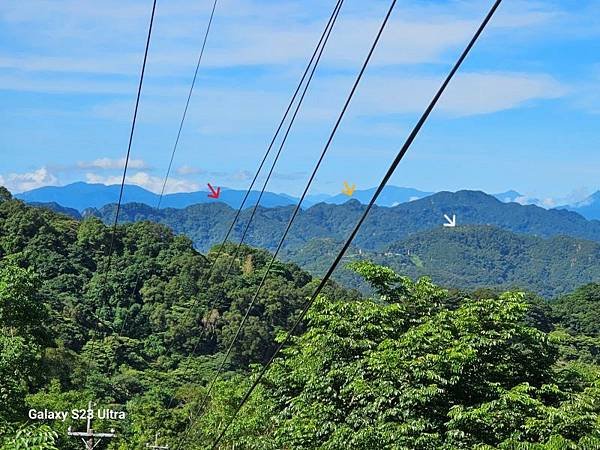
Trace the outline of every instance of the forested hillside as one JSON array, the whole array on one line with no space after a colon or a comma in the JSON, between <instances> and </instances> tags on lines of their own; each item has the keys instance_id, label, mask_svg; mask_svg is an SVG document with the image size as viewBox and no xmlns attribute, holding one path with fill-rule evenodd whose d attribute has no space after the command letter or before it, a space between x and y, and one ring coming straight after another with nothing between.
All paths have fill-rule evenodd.
<instances>
[{"instance_id":1,"label":"forested hillside","mask_svg":"<svg viewBox=\"0 0 600 450\"><path fill-rule=\"evenodd\" d=\"M551 298L573 290L579 286L600 279L600 243L563 236L544 238L514 233L489 226L462 226L450 229L439 227L432 230L416 233L405 239L392 244L383 251L361 251L355 246L350 248L344 261L369 260L392 267L399 272L412 277L428 276L441 285L467 289L476 289L480 287L492 287L500 289L524 289ZM293 261L314 275L324 274L339 250L341 242L328 239L315 239L298 248L286 251L283 256L287 260ZM336 279L346 285L356 286L360 281L352 271L342 268L336 272Z\"/></svg>"},{"instance_id":2,"label":"forested hillside","mask_svg":"<svg viewBox=\"0 0 600 450\"><path fill-rule=\"evenodd\" d=\"M575 213L499 202L496 198L479 192L462 191L455 194L442 193L391 208L376 207L360 232L347 259L366 258L392 267L413 277L427 275L442 285L470 289L485 286L526 289L550 298L600 278L600 222L587 220ZM296 263L316 276L323 275L364 207L357 202L352 200L343 205L320 204L301 212L285 243L282 259ZM124 222L150 220L164 224L190 237L198 249L205 249L217 243L217 237L223 238L236 212L223 204L197 205L182 210L166 209L160 211L143 204L124 205L122 216ZM289 208L260 208L249 230L246 242L251 245L272 250L276 247L293 209ZM349 286L364 285L352 272L341 269L335 277ZM455 230L442 227L444 214L457 214L459 226ZM250 213L247 209L236 227L233 240L239 238ZM97 211L90 211L109 223L112 213L112 205Z\"/></svg>"},{"instance_id":3,"label":"forested hillside","mask_svg":"<svg viewBox=\"0 0 600 450\"><path fill-rule=\"evenodd\" d=\"M190 239L151 222L131 223L118 227L110 269L106 270L111 230L94 217L79 221L46 209L28 207L1 190L0 203L0 450L23 448L74 450L81 447L81 441L67 437L67 428L82 429L86 421L27 420L28 410L68 410L87 407L88 400L127 414L122 420L95 420L94 428L102 432L114 427L118 436L97 448L142 450L160 432L161 443L171 448L208 449L250 384L251 376L270 355L282 330L289 326L315 285L315 280L293 263L277 263L226 368L226 372L204 404L204 391L260 279L270 254L244 246L230 276L225 273L233 246L226 247L212 274L208 272L217 252L202 254L195 250ZM553 302L520 292L499 293L483 289L473 292L441 288L425 278L413 280L384 267L363 261L350 268L373 287L371 299L331 284L316 303L301 331L274 366L225 436L221 449L408 448L430 449L595 448L600 445L600 338L594 325L600 286L591 284Z\"/></svg>"},{"instance_id":4,"label":"forested hillside","mask_svg":"<svg viewBox=\"0 0 600 450\"><path fill-rule=\"evenodd\" d=\"M189 238L175 235L163 226L145 221L118 228L114 254L108 272L106 266L111 230L95 218L80 222L45 209L26 206L3 191L0 206L0 327L4 335L0 350L0 421L25 423L28 408L84 408L91 398L103 405L118 405L123 409L133 399L151 391L169 401L169 396L176 396L171 405L180 427L189 408L181 405L183 398L204 382L219 360L217 356L228 344L260 279L269 256L267 252L244 247L229 277L225 273L230 261L227 248L208 279L214 252L205 256L195 251ZM277 263L267 281L265 294L251 315L247 327L233 351L230 370L241 370L268 357L273 350L275 334L286 328L311 291L313 284L310 276L292 264ZM64 435L70 422L54 424L60 437L58 448L77 449L80 444ZM337 298L353 298L357 295L331 286L328 294ZM186 358L195 347L196 358ZM177 390L189 384L191 391ZM111 424L121 430L124 424Z\"/></svg>"},{"instance_id":5,"label":"forested hillside","mask_svg":"<svg viewBox=\"0 0 600 450\"><path fill-rule=\"evenodd\" d=\"M382 250L392 242L396 242L414 233L439 227L445 222L444 214L456 214L459 225L492 225L512 232L543 237L550 237L563 235L600 242L600 221L589 221L576 213L564 210L548 210L532 205L525 206L515 203L504 203L492 196L476 191L460 191L456 193L444 192L393 207L374 207L357 237L355 244L364 250ZM203 251L222 240L236 211L221 203L194 205L184 209L162 209L158 211L150 206L138 203L124 205L120 217L123 222L150 220L167 225L178 233L183 233L190 237L197 248ZM342 205L319 204L300 212L293 226L287 242L288 248L296 248L312 239L319 238L343 239L347 236L365 207L356 200L351 200ZM250 227L247 239L249 245L271 250L275 248L292 213L293 206L273 208L260 208ZM108 223L114 216L114 205L107 205L99 210L87 210L87 215L95 215ZM248 208L242 215L232 240L238 239L251 212Z\"/></svg>"}]
</instances>

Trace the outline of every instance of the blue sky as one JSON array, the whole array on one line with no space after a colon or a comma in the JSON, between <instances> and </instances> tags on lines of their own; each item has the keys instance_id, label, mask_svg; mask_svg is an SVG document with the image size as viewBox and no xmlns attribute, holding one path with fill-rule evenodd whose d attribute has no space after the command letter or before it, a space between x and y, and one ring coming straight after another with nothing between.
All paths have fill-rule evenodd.
<instances>
[{"instance_id":1,"label":"blue sky","mask_svg":"<svg viewBox=\"0 0 600 450\"><path fill-rule=\"evenodd\" d=\"M486 32L396 174L391 183L426 190L481 189L492 193L514 188L527 196L542 198L549 206L579 199L600 188L600 1L538 1L506 0L490 28ZM66 184L78 180L109 183L118 182L126 147L151 0L3 0L0 5L0 182L16 192L41 186ZM246 188L331 10L335 0L220 0L200 75L168 187L170 192L204 189L207 183L235 188ZM440 82L490 6L491 1L401 0L311 192L339 193L345 180L364 188L375 186ZM129 181L155 191L160 189L211 6L212 0L158 0L157 16L133 149ZM347 0L331 42L269 190L298 195L318 155L389 2L381 0Z\"/></svg>"}]
</instances>

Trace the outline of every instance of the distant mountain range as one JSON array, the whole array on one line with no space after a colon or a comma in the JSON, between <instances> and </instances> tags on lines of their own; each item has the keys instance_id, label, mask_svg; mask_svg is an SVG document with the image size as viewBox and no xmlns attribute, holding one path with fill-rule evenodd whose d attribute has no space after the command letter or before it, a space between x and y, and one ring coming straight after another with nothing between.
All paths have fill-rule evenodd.
<instances>
[{"instance_id":1,"label":"distant mountain range","mask_svg":"<svg viewBox=\"0 0 600 450\"><path fill-rule=\"evenodd\" d=\"M599 190L582 201L569 205L558 206L556 209L564 209L575 212L590 220L600 220L600 192ZM535 198L527 198L518 192L510 189L510 191L493 195L501 201L508 203L513 202L542 206L542 200Z\"/></svg>"},{"instance_id":2,"label":"distant mountain range","mask_svg":"<svg viewBox=\"0 0 600 450\"><path fill-rule=\"evenodd\" d=\"M460 191L455 193L443 192L392 207L374 207L356 239L356 244L364 249L377 250L415 233L441 227L445 220L444 215L457 215L458 225L490 225L513 232L543 237L549 237L563 235L600 242L600 221L589 221L577 213L559 209L548 210L535 206L501 202L493 196L477 191ZM159 211L145 204L136 203L122 205L120 220L127 221L150 220L168 225L177 232L188 235L199 249L206 250L222 239L235 214L235 210L222 203L199 204L180 209L166 208ZM320 203L300 212L297 217L288 239L288 246L299 245L316 238L343 239L351 230L365 206L355 199L340 205ZM259 209L247 236L247 244L269 249L275 248L293 210L292 205L280 207ZM88 210L87 214L98 216L107 222L113 221L114 205L107 205L99 209ZM251 211L245 209L231 239L239 238Z\"/></svg>"},{"instance_id":3,"label":"distant mountain range","mask_svg":"<svg viewBox=\"0 0 600 450\"><path fill-rule=\"evenodd\" d=\"M88 208L99 208L118 201L120 185L91 184L79 182L64 186L47 186L18 194L14 196L29 203L55 203L61 206L82 212ZM221 202L235 209L239 208L247 191L222 188L220 198L216 200L208 197L208 191L201 191L186 193L166 194L161 201L161 208L184 208L194 205ZM428 197L434 193L405 187L387 186L378 198L377 205L390 207ZM337 205L342 205L352 198L364 204L369 202L376 189L356 190L351 198L343 193L335 195L321 194L307 195L302 208L308 208L322 202ZM143 203L150 206L156 206L159 199L158 195L136 185L125 185L123 203ZM556 209L565 209L576 212L589 219L600 219L600 191L582 202L572 205L563 206ZM298 204L298 198L286 194L265 192L260 205L269 208ZM541 206L541 201L525 197L517 191L509 191L492 195L504 203L523 203ZM251 208L256 202L260 192L252 191L245 205Z\"/></svg>"},{"instance_id":4,"label":"distant mountain range","mask_svg":"<svg viewBox=\"0 0 600 450\"><path fill-rule=\"evenodd\" d=\"M522 205L509 200L510 193L498 194L500 198L477 191L460 191L455 193L441 192L391 207L379 206L374 207L345 259L367 258L390 266L410 276L431 275L438 283L466 288L486 286L526 288L547 296L554 296L587 282L600 279L600 221L591 221L574 212L563 209L548 210L534 205ZM322 274L365 208L356 198L341 204L318 203L299 212L280 257L297 263L317 276ZM205 251L222 240L237 210L219 201L177 208L158 209L143 203L127 203L122 206L120 220L126 222L149 220L165 224L177 232L188 236L199 250ZM293 204L283 206L259 208L246 239L248 245L273 250L277 245L293 210ZM97 208L88 208L83 215L97 217L108 223L114 220L115 204L110 204ZM232 242L239 239L250 214L250 209L244 209L231 237ZM353 286L361 283L350 272L341 268L335 276ZM444 215L456 215L458 225L455 229L443 227ZM54 204L41 205L74 216L79 212Z\"/></svg>"},{"instance_id":5,"label":"distant mountain range","mask_svg":"<svg viewBox=\"0 0 600 450\"><path fill-rule=\"evenodd\" d=\"M365 258L390 266L402 273L412 276L430 275L437 283L465 288L474 288L486 286L527 289L551 297L572 289L579 285L600 279L600 222L588 220L576 213L565 210L548 210L536 206L502 202L493 196L477 191L460 191L455 193L443 192L392 207L374 207L344 261ZM323 274L365 207L356 199L339 205L321 203L300 212L285 244L281 257L297 263L317 276ZM221 203L197 205L182 209L166 209L158 211L143 204L123 205L121 219L125 221L150 220L162 223L190 237L198 248L205 251L222 240L235 213L233 209ZM271 250L276 247L292 212L293 206L272 208L260 208L249 230L246 244ZM341 267L335 277L349 286L360 286L360 279ZM113 221L114 205L108 205L100 209L87 211L107 222ZM231 239L237 241L251 212L245 209ZM455 229L443 227L444 215L456 215L458 225Z\"/></svg>"},{"instance_id":6,"label":"distant mountain range","mask_svg":"<svg viewBox=\"0 0 600 450\"><path fill-rule=\"evenodd\" d=\"M82 181L64 186L47 186L18 194L14 196L29 203L54 203L83 212L86 208L100 208L107 204L116 203L119 197L120 185L87 184ZM208 197L208 190L187 193L165 194L161 202L161 207L182 208L197 204L222 202L233 208L239 208L247 191L222 188L220 198L216 200ZM416 189L388 186L383 191L378 201L379 206L392 206L428 196L431 192L420 191ZM150 206L156 206L159 199L158 195L136 185L125 185L123 203L143 203ZM273 207L293 205L297 204L298 198L284 194L280 194L266 191L263 195L260 204L265 207ZM317 194L307 196L302 207L309 207L321 202L333 204L343 204L351 198L343 194L335 195ZM364 190L356 190L352 198L356 199L362 203L366 203L372 198L375 188ZM246 206L250 207L257 203L259 191L252 191L246 202Z\"/></svg>"},{"instance_id":7,"label":"distant mountain range","mask_svg":"<svg viewBox=\"0 0 600 450\"><path fill-rule=\"evenodd\" d=\"M575 205L565 206L561 208L576 212L589 219L600 220L600 191L593 194L583 201L573 204Z\"/></svg>"},{"instance_id":8,"label":"distant mountain range","mask_svg":"<svg viewBox=\"0 0 600 450\"><path fill-rule=\"evenodd\" d=\"M432 192L426 192L415 189L402 187L390 186L386 186L380 195L377 201L377 205L391 207L404 203L420 199L433 194ZM351 197L341 193L334 196L321 196L319 201L314 202L312 198L308 202L314 204L320 202L339 205L347 202ZM364 204L368 204L377 189L374 188L363 190L355 190L351 198Z\"/></svg>"},{"instance_id":9,"label":"distant mountain range","mask_svg":"<svg viewBox=\"0 0 600 450\"><path fill-rule=\"evenodd\" d=\"M81 182L77 182L69 185L57 187L49 186L36 189L15 195L15 197L30 203L57 203L64 207L75 209L81 212L88 208L99 208L107 204L116 203L119 197L120 185L89 184ZM165 194L161 202L161 207L182 208L195 204L214 203L214 199L208 197L207 190L188 193ZM126 185L124 189L123 203L142 203L155 207L158 203L160 196L136 185ZM283 206L297 203L296 200L285 195L265 192L260 204L267 207ZM234 208L239 208L246 191L242 191L222 188L219 200ZM252 206L258 199L258 192L253 191L249 197L247 203Z\"/></svg>"}]
</instances>

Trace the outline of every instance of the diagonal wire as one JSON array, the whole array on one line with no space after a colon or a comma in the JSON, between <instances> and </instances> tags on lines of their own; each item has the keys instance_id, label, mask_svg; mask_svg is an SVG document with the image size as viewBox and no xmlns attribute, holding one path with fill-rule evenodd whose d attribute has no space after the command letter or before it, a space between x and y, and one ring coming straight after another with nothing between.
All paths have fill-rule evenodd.
<instances>
[{"instance_id":1,"label":"diagonal wire","mask_svg":"<svg viewBox=\"0 0 600 450\"><path fill-rule=\"evenodd\" d=\"M154 20L157 0L154 0L152 10L150 22L147 37L145 50L138 88L133 118L130 132L128 145L123 172L118 201L112 228L112 235L109 248L108 259L105 272L104 283L106 284L108 274L114 249L115 239L120 211L122 202L128 167L132 146L141 95L147 60Z\"/></svg>"},{"instance_id":2,"label":"diagonal wire","mask_svg":"<svg viewBox=\"0 0 600 450\"><path fill-rule=\"evenodd\" d=\"M495 0L493 5L467 46L464 50L410 134L386 173L364 212L334 261L309 300L300 315L296 320L284 339L278 346L268 362L263 367L251 386L247 391L228 422L212 445L212 450L216 449L218 445L233 422L274 361L279 352L286 346L318 296L327 283L354 239L382 191L409 149L453 78L501 4L503 0Z\"/></svg>"},{"instance_id":3,"label":"diagonal wire","mask_svg":"<svg viewBox=\"0 0 600 450\"><path fill-rule=\"evenodd\" d=\"M118 201L115 214L114 222L112 226L107 262L104 270L103 285L107 285L108 275L112 261L116 236L118 221L123 197L124 189L135 130L144 78L150 43L154 22L157 0L154 0L148 30L142 66L139 81L133 117L130 132L127 151L124 166ZM96 314L93 315L104 325L113 328L108 324Z\"/></svg>"},{"instance_id":4,"label":"diagonal wire","mask_svg":"<svg viewBox=\"0 0 600 450\"><path fill-rule=\"evenodd\" d=\"M209 269L206 279L210 279L217 262L222 254L224 246L229 239L253 188L276 141L284 125L300 91L322 44L333 17L333 12L323 32L308 64L280 122L269 145L265 154L241 203L233 219L223 240L219 246L217 252ZM191 312L197 305L198 300L196 299L188 310L182 321L189 319ZM172 348L171 344L167 352Z\"/></svg>"},{"instance_id":5,"label":"diagonal wire","mask_svg":"<svg viewBox=\"0 0 600 450\"><path fill-rule=\"evenodd\" d=\"M170 176L175 156L177 150L193 92L195 87L199 71L202 61L213 21L218 0L214 0L200 51L192 80L176 136L167 170L166 172L157 204L155 208L157 212L160 210L162 202L165 192L168 180ZM129 308L120 329L119 336L122 336L125 327L130 314L130 310ZM134 287L134 295L137 290L140 282L142 272L139 270Z\"/></svg>"},{"instance_id":6,"label":"diagonal wire","mask_svg":"<svg viewBox=\"0 0 600 450\"><path fill-rule=\"evenodd\" d=\"M186 117L197 78L207 42L213 21L218 0L214 0L208 23L204 37L200 53L197 62L193 78L188 95L175 142L173 148L170 160L159 198L156 209L160 210L167 183L172 167L175 155L180 139Z\"/></svg>"},{"instance_id":7,"label":"diagonal wire","mask_svg":"<svg viewBox=\"0 0 600 450\"><path fill-rule=\"evenodd\" d=\"M287 140L289 134L300 109L321 58L325 48L324 44L319 53L316 62L311 71L307 84L304 89L285 134L275 158L272 164L259 196L255 204L251 215L246 225L241 239L236 249L226 273L225 278L229 275L236 257L243 244L244 239L264 193L278 160ZM234 340L228 348L225 356L221 362L215 374L211 380L200 404L197 409L197 412L202 411L209 398L213 388L229 357L235 341L239 333L239 330ZM326 44L328 41L342 6L345 0L339 0L335 11L334 19L328 31L325 41Z\"/></svg>"},{"instance_id":8,"label":"diagonal wire","mask_svg":"<svg viewBox=\"0 0 600 450\"><path fill-rule=\"evenodd\" d=\"M107 286L108 275L112 261L116 236L118 221L124 190L135 130L144 78L147 61L154 22L157 3L157 0L153 0L152 9L148 29L143 60L142 66L140 74L135 105L130 132L126 156L124 166L118 201L111 233L107 263L104 270L103 285ZM99 317L99 315L93 312L94 317L104 325L112 330L113 326ZM92 339L91 347L93 348L94 340ZM105 303L102 299L101 306Z\"/></svg>"},{"instance_id":9,"label":"diagonal wire","mask_svg":"<svg viewBox=\"0 0 600 450\"><path fill-rule=\"evenodd\" d=\"M397 0L393 0L384 18L376 36L348 95L317 162L307 182L298 204L294 210L276 250L272 256L266 270L238 328L228 348L224 361L228 358L256 302L265 283L271 269L284 243L296 217L318 171L329 149L354 96L375 51L385 28L396 4ZM219 370L213 378L212 385L218 379L220 372ZM225 365L223 361L221 368ZM189 427L193 425L195 419Z\"/></svg>"},{"instance_id":10,"label":"diagonal wire","mask_svg":"<svg viewBox=\"0 0 600 450\"><path fill-rule=\"evenodd\" d=\"M344 0L338 0L336 5L323 31L306 68L291 99L262 160L238 210L220 246L207 274L206 279L210 279L217 262L221 255L224 247L239 217L257 179L287 119L306 80L309 75L317 57L322 50L321 49L327 43L329 32L333 25L340 7ZM189 318L191 313L198 303L198 299L196 298L187 312L183 319L183 323ZM194 355L200 342L200 338L198 338L189 356ZM171 343L164 354L168 354L173 347L174 343ZM169 409L172 405L175 397L171 396L168 406ZM215 307L215 302L209 307L209 311ZM304 89L308 89L309 81Z\"/></svg>"}]
</instances>

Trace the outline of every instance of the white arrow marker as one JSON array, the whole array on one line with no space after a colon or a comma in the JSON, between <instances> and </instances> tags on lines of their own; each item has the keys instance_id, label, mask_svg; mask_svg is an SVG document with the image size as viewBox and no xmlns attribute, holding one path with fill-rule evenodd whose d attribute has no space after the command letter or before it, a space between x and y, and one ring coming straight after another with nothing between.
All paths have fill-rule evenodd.
<instances>
[{"instance_id":1,"label":"white arrow marker","mask_svg":"<svg viewBox=\"0 0 600 450\"><path fill-rule=\"evenodd\" d=\"M444 223L443 226L451 228L456 227L456 215L453 215L451 220L450 217L448 215L444 214L444 217L447 221L447 223Z\"/></svg>"}]
</instances>

